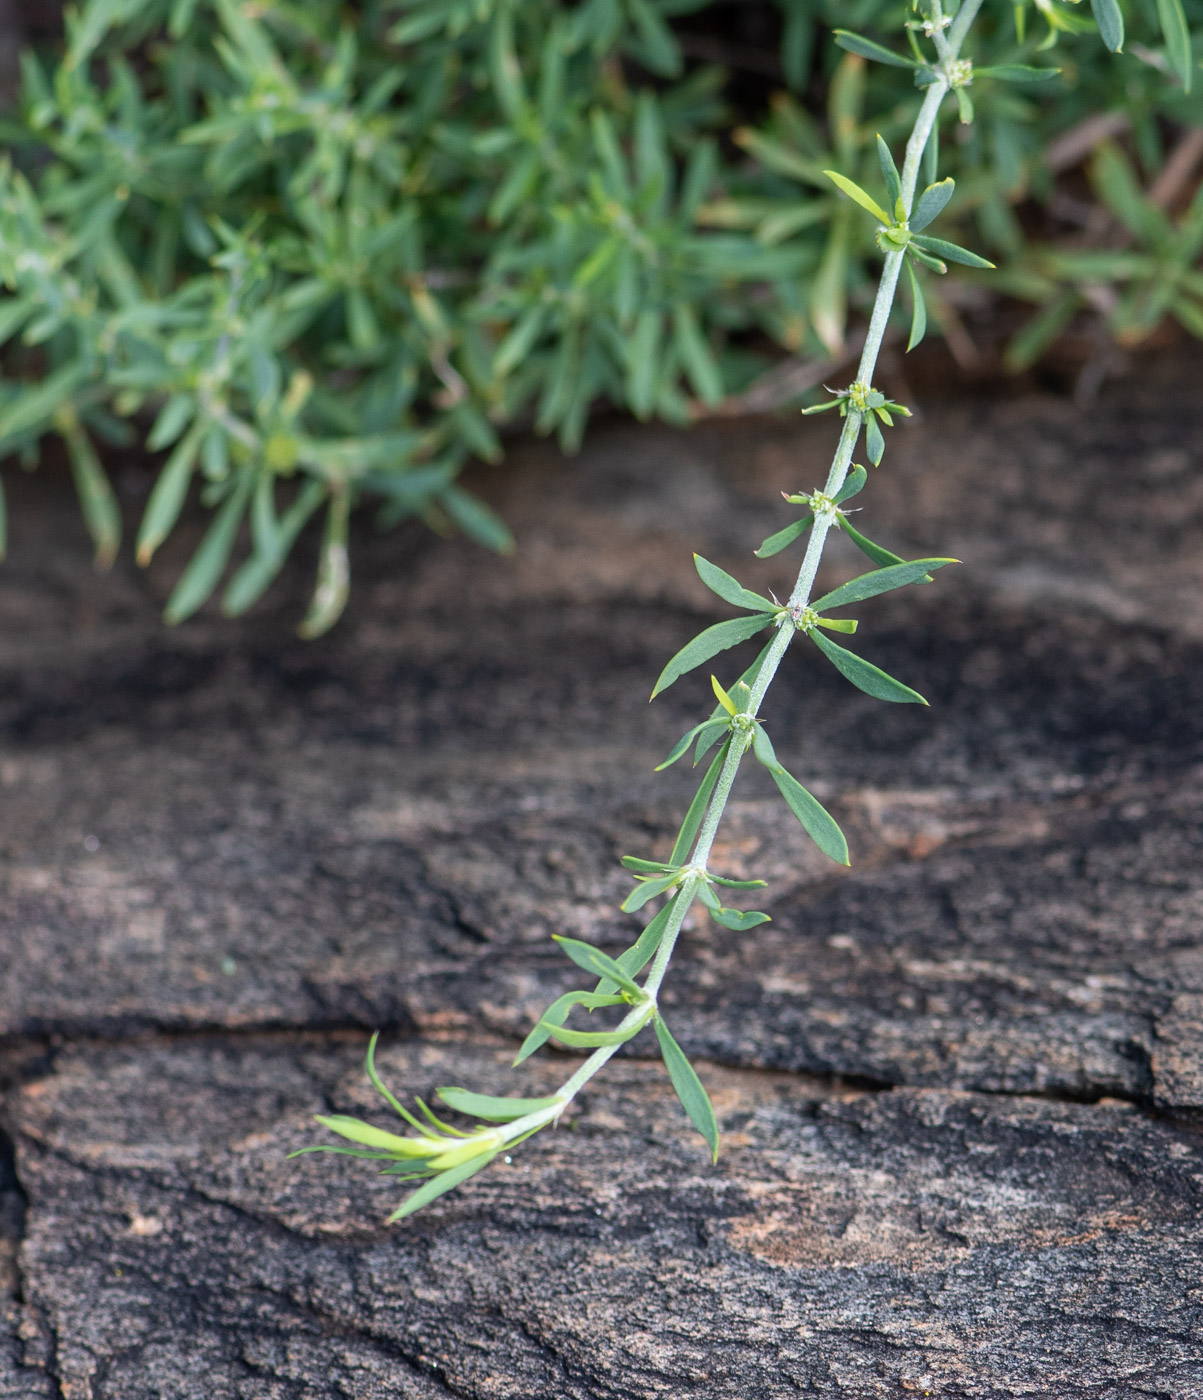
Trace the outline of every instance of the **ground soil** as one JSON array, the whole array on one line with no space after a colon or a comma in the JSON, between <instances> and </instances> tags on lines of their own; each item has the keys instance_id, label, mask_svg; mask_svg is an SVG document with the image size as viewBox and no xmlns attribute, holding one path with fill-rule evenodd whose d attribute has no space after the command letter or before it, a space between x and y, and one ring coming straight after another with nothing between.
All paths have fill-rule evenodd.
<instances>
[{"instance_id":1,"label":"ground soil","mask_svg":"<svg viewBox=\"0 0 1203 1400\"><path fill-rule=\"evenodd\" d=\"M25 478L9 466L12 553L0 579L0 1388L1 1400L610 1400L932 1396L978 1400L1203 1400L1203 403L1200 358L1149 366L1087 410L1040 392L938 401L893 437L856 524L899 553L958 556L933 584L864 604L857 648L929 697L931 709L873 703L799 644L765 708L778 753L844 822L855 864L839 871L810 846L763 773L742 779L715 856L724 874L767 877L770 925L739 935L699 919L688 927L663 998L666 1017L713 1093L725 1144L714 1169L643 1040L583 1094L570 1120L399 1229L381 1225L398 1192L361 1162L285 1154L315 1139L315 1111L375 1112L361 1072L368 1031L382 1029L381 1069L400 1092L453 1083L526 1094L554 1086L571 1058L547 1052L516 1073L507 1065L533 1017L577 976L549 939L562 931L620 950L639 926L616 909L628 886L618 854L666 854L696 774L651 769L710 700L704 673L646 705L662 662L699 627L730 614L695 579L693 548L762 589L788 590L794 555L759 564L750 549L787 519L779 493L821 485L832 425L791 419L714 423L688 433L610 424L575 461L530 444L476 483L514 525L521 547L510 560L409 529L357 541L353 604L337 631L315 644L296 640L313 541L255 616L163 628L158 614L199 520L142 573L126 560L97 577L60 467ZM133 519L147 486L142 464L113 462ZM840 540L827 569L832 581L861 570Z\"/></svg>"}]
</instances>

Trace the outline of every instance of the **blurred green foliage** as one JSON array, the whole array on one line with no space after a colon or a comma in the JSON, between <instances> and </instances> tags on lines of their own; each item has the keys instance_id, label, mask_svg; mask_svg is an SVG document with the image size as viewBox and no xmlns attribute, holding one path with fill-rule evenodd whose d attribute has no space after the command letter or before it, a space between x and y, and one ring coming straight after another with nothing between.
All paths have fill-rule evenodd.
<instances>
[{"instance_id":1,"label":"blurred green foliage","mask_svg":"<svg viewBox=\"0 0 1203 1400\"><path fill-rule=\"evenodd\" d=\"M384 526L413 516L502 550L511 546L504 522L456 482L468 459L499 460L507 424L555 434L571 450L599 401L679 423L745 389L778 355L836 356L877 281L874 231L821 172L831 166L878 192L876 133L897 145L909 128L915 93L912 70L867 62L822 40L826 28L850 26L905 54L909 5L899 0L774 0L779 76L733 87L705 27L725 7L700 0L370 0L352 15L331 0L85 0L55 55L25 55L20 105L3 126L12 154L0 170L0 453L32 466L47 433L63 439L100 563L117 552L121 517L97 445L142 442L162 460L138 533L138 558L147 562L196 490L213 519L167 604L169 620L184 619L217 593L231 615L260 598L308 522L324 517L317 586L301 632L315 636L336 620L349 590L348 519L356 504L373 501ZM1115 60L1074 36L1118 15L1114 1L1029 0L990 6L975 40L992 63L1056 64L1061 76L1036 88L983 81L973 88L974 117L941 152L940 171L957 177L960 232L1000 264L995 284L1035 309L1007 349L1014 367L1033 363L1083 309L1132 342L1170 316L1203 335L1203 200L1193 166L1158 187L1170 151L1203 122L1190 39L1203 31L1203 0L1124 0L1125 52ZM972 270L957 268L932 300L935 324L956 325L957 305L984 295Z\"/></svg>"}]
</instances>

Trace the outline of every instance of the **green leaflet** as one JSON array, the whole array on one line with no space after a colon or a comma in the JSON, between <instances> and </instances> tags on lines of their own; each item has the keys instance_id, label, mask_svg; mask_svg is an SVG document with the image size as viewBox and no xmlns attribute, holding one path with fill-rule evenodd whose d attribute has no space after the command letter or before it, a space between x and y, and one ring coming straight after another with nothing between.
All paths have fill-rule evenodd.
<instances>
[{"instance_id":1,"label":"green leaflet","mask_svg":"<svg viewBox=\"0 0 1203 1400\"><path fill-rule=\"evenodd\" d=\"M643 874L661 874L668 873L669 866L662 862L654 862L639 858L625 855L620 858L620 862L626 869Z\"/></svg>"},{"instance_id":2,"label":"green leaflet","mask_svg":"<svg viewBox=\"0 0 1203 1400\"><path fill-rule=\"evenodd\" d=\"M824 174L842 191L863 209L873 215L883 225L888 227L894 223L892 219L871 196L853 181L835 171L825 169Z\"/></svg>"},{"instance_id":3,"label":"green leaflet","mask_svg":"<svg viewBox=\"0 0 1203 1400\"><path fill-rule=\"evenodd\" d=\"M726 888L741 889L747 890L766 887L767 882L759 879L747 880L735 880L717 876L711 874L710 879L712 883Z\"/></svg>"},{"instance_id":4,"label":"green leaflet","mask_svg":"<svg viewBox=\"0 0 1203 1400\"><path fill-rule=\"evenodd\" d=\"M76 420L73 413L61 423L61 431L67 445L75 485L86 527L94 543L96 567L107 569L116 557L121 537L121 517L115 494L88 433Z\"/></svg>"},{"instance_id":5,"label":"green leaflet","mask_svg":"<svg viewBox=\"0 0 1203 1400\"><path fill-rule=\"evenodd\" d=\"M617 1030L598 1032L586 1032L573 1030L561 1025L549 1026L550 1037L572 1048L591 1049L622 1044L633 1037L642 1027L633 1027L626 1030Z\"/></svg>"},{"instance_id":6,"label":"green leaflet","mask_svg":"<svg viewBox=\"0 0 1203 1400\"><path fill-rule=\"evenodd\" d=\"M873 697L891 702L928 704L923 697L875 666L831 641L815 628L807 633L810 638L852 684Z\"/></svg>"},{"instance_id":7,"label":"green leaflet","mask_svg":"<svg viewBox=\"0 0 1203 1400\"><path fill-rule=\"evenodd\" d=\"M271 543L259 549L237 569L222 597L221 610L227 616L239 616L260 598L277 575L302 528L326 498L327 488L323 482L311 480L304 484L293 501L278 522Z\"/></svg>"},{"instance_id":8,"label":"green leaflet","mask_svg":"<svg viewBox=\"0 0 1203 1400\"><path fill-rule=\"evenodd\" d=\"M954 559L934 558L906 562L884 567L851 580L814 601L811 606L817 613L850 605L921 580L928 574L951 563L960 562Z\"/></svg>"},{"instance_id":9,"label":"green leaflet","mask_svg":"<svg viewBox=\"0 0 1203 1400\"><path fill-rule=\"evenodd\" d=\"M1157 10L1169 60L1182 82L1184 92L1189 94L1192 88L1193 62L1191 36L1181 0L1157 0Z\"/></svg>"},{"instance_id":10,"label":"green leaflet","mask_svg":"<svg viewBox=\"0 0 1203 1400\"><path fill-rule=\"evenodd\" d=\"M650 879L640 882L624 900L620 907L623 912L635 912L659 895L665 893L677 883L679 876L674 873L654 879ZM597 972L602 969L589 969Z\"/></svg>"},{"instance_id":11,"label":"green leaflet","mask_svg":"<svg viewBox=\"0 0 1203 1400\"><path fill-rule=\"evenodd\" d=\"M501 1149L497 1148L479 1157L471 1159L440 1173L410 1195L387 1219L386 1223L393 1224L411 1215L441 1195L461 1184L488 1164Z\"/></svg>"},{"instance_id":12,"label":"green leaflet","mask_svg":"<svg viewBox=\"0 0 1203 1400\"><path fill-rule=\"evenodd\" d=\"M722 376L709 344L704 337L692 308L679 302L673 312L674 342L690 380L690 384L700 400L707 405L715 405L723 399Z\"/></svg>"},{"instance_id":13,"label":"green leaflet","mask_svg":"<svg viewBox=\"0 0 1203 1400\"><path fill-rule=\"evenodd\" d=\"M661 1017L655 1017L655 1028L661 1051L673 1086L692 1124L704 1138L711 1150L712 1161L717 1162L719 1147L719 1129L710 1099L695 1070L668 1030Z\"/></svg>"},{"instance_id":14,"label":"green leaflet","mask_svg":"<svg viewBox=\"0 0 1203 1400\"><path fill-rule=\"evenodd\" d=\"M1123 13L1117 0L1091 0L1092 11L1101 36L1107 48L1114 53L1122 52L1125 34Z\"/></svg>"},{"instance_id":15,"label":"green leaflet","mask_svg":"<svg viewBox=\"0 0 1203 1400\"><path fill-rule=\"evenodd\" d=\"M834 498L838 505L858 494L866 484L868 475L864 467L859 465L854 465L845 482Z\"/></svg>"},{"instance_id":16,"label":"green leaflet","mask_svg":"<svg viewBox=\"0 0 1203 1400\"><path fill-rule=\"evenodd\" d=\"M349 595L350 578L347 539L349 524L349 498L346 489L332 491L327 512L327 518L314 592L306 615L297 629L299 635L306 639L313 639L330 629L341 615Z\"/></svg>"},{"instance_id":17,"label":"green leaflet","mask_svg":"<svg viewBox=\"0 0 1203 1400\"><path fill-rule=\"evenodd\" d=\"M427 1155L426 1145L405 1137L380 1129L357 1118L345 1115L315 1115L317 1122L330 1131L360 1145L392 1154L411 1157Z\"/></svg>"},{"instance_id":18,"label":"green leaflet","mask_svg":"<svg viewBox=\"0 0 1203 1400\"><path fill-rule=\"evenodd\" d=\"M712 762L690 805L677 837L669 862L673 865L680 865L686 860L703 821L707 805L719 775L730 745L728 738Z\"/></svg>"},{"instance_id":19,"label":"green leaflet","mask_svg":"<svg viewBox=\"0 0 1203 1400\"><path fill-rule=\"evenodd\" d=\"M227 565L239 527L247 506L254 479L250 472L244 472L226 498L168 600L164 614L165 620L170 624L176 624L186 619L204 604L212 593Z\"/></svg>"},{"instance_id":20,"label":"green leaflet","mask_svg":"<svg viewBox=\"0 0 1203 1400\"><path fill-rule=\"evenodd\" d=\"M518 1066L545 1043L550 1038L553 1029L564 1021L574 1006L580 1005L590 1010L611 1006L627 1004L621 996L580 991L574 991L565 994L553 1002L524 1041L513 1063L514 1067Z\"/></svg>"},{"instance_id":21,"label":"green leaflet","mask_svg":"<svg viewBox=\"0 0 1203 1400\"><path fill-rule=\"evenodd\" d=\"M822 852L837 863L847 866L850 862L847 842L837 822L808 790L787 772L778 760L770 740L762 727L758 726L754 737L753 748L756 757L769 771L790 808L808 834Z\"/></svg>"},{"instance_id":22,"label":"green leaflet","mask_svg":"<svg viewBox=\"0 0 1203 1400\"><path fill-rule=\"evenodd\" d=\"M908 249L910 255L924 266L940 275L945 275L948 271L946 263L926 252L912 241Z\"/></svg>"},{"instance_id":23,"label":"green leaflet","mask_svg":"<svg viewBox=\"0 0 1203 1400\"><path fill-rule=\"evenodd\" d=\"M859 532L845 519L840 523L842 528L858 549L880 567L885 567L902 564L906 561L885 548L874 543ZM925 582L931 581L929 575L920 581Z\"/></svg>"},{"instance_id":24,"label":"green leaflet","mask_svg":"<svg viewBox=\"0 0 1203 1400\"><path fill-rule=\"evenodd\" d=\"M908 352L914 349L923 339L926 332L927 318L925 302L912 259L906 258L905 263L909 277L913 306L911 327L907 347Z\"/></svg>"},{"instance_id":25,"label":"green leaflet","mask_svg":"<svg viewBox=\"0 0 1203 1400\"><path fill-rule=\"evenodd\" d=\"M975 76L990 77L1005 81L1020 83L1036 83L1048 81L1060 75L1060 68L1048 68L1017 64L998 65L979 67L975 69Z\"/></svg>"},{"instance_id":26,"label":"green leaflet","mask_svg":"<svg viewBox=\"0 0 1203 1400\"><path fill-rule=\"evenodd\" d=\"M895 52L875 42L847 30L835 29L834 36L836 43L847 51L890 66L915 69L919 66L915 60L907 56Z\"/></svg>"},{"instance_id":27,"label":"green leaflet","mask_svg":"<svg viewBox=\"0 0 1203 1400\"><path fill-rule=\"evenodd\" d=\"M765 539L755 553L758 558L768 558L780 552L806 531L813 523L814 517L812 512L806 515Z\"/></svg>"},{"instance_id":28,"label":"green leaflet","mask_svg":"<svg viewBox=\"0 0 1203 1400\"><path fill-rule=\"evenodd\" d=\"M453 1110L485 1121L506 1123L553 1106L559 1101L555 1097L532 1098L497 1097L471 1092L459 1087L440 1087L435 1091L446 1105Z\"/></svg>"},{"instance_id":29,"label":"green leaflet","mask_svg":"<svg viewBox=\"0 0 1203 1400\"><path fill-rule=\"evenodd\" d=\"M404 1120L420 1132L426 1131L423 1126L396 1098L383 1082L375 1068L375 1050L379 1037L379 1032L374 1032L370 1039L365 1059L365 1069L371 1084L398 1114Z\"/></svg>"},{"instance_id":30,"label":"green leaflet","mask_svg":"<svg viewBox=\"0 0 1203 1400\"><path fill-rule=\"evenodd\" d=\"M716 624L706 629L671 658L658 679L651 695L653 699L682 675L707 661L720 652L748 639L772 623L775 618L770 614L760 614L752 617L740 618Z\"/></svg>"},{"instance_id":31,"label":"green leaflet","mask_svg":"<svg viewBox=\"0 0 1203 1400\"><path fill-rule=\"evenodd\" d=\"M955 181L949 177L939 182L928 185L916 200L908 225L913 232L917 233L932 223L946 207L955 192Z\"/></svg>"},{"instance_id":32,"label":"green leaflet","mask_svg":"<svg viewBox=\"0 0 1203 1400\"><path fill-rule=\"evenodd\" d=\"M185 500L199 451L205 425L197 422L176 446L168 459L151 492L139 531L137 546L137 562L142 565L148 564L155 551L175 525Z\"/></svg>"},{"instance_id":33,"label":"green leaflet","mask_svg":"<svg viewBox=\"0 0 1203 1400\"><path fill-rule=\"evenodd\" d=\"M695 553L693 557L698 575L710 590L725 601L737 607L756 612L771 612L775 607L771 600L740 585L732 576Z\"/></svg>"},{"instance_id":34,"label":"green leaflet","mask_svg":"<svg viewBox=\"0 0 1203 1400\"><path fill-rule=\"evenodd\" d=\"M573 962L583 969L596 975L605 977L637 999L643 998L642 989L628 976L617 961L601 950L585 942L553 934L553 939Z\"/></svg>"},{"instance_id":35,"label":"green leaflet","mask_svg":"<svg viewBox=\"0 0 1203 1400\"><path fill-rule=\"evenodd\" d=\"M865 416L866 450L870 460L875 466L879 465L884 455L885 445L884 439L876 416L871 412Z\"/></svg>"},{"instance_id":36,"label":"green leaflet","mask_svg":"<svg viewBox=\"0 0 1203 1400\"><path fill-rule=\"evenodd\" d=\"M709 911L711 918L722 926L734 931L747 931L771 920L768 915L758 911L741 911L721 906Z\"/></svg>"},{"instance_id":37,"label":"green leaflet","mask_svg":"<svg viewBox=\"0 0 1203 1400\"><path fill-rule=\"evenodd\" d=\"M888 145L878 132L876 139L879 163L886 185L890 206L897 211L902 192L900 176Z\"/></svg>"},{"instance_id":38,"label":"green leaflet","mask_svg":"<svg viewBox=\"0 0 1203 1400\"><path fill-rule=\"evenodd\" d=\"M924 235L916 235L911 247L916 247L938 258L975 268L992 269L996 266L987 259L948 241Z\"/></svg>"}]
</instances>

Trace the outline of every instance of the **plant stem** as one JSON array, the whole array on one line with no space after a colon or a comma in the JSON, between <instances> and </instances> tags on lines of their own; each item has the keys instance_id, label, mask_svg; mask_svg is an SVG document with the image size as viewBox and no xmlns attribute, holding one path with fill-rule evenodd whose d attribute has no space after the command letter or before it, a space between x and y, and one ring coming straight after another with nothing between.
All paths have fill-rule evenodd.
<instances>
[{"instance_id":1,"label":"plant stem","mask_svg":"<svg viewBox=\"0 0 1203 1400\"><path fill-rule=\"evenodd\" d=\"M689 873L674 896L672 912L643 987L647 1001L629 1010L616 1029L629 1030L648 1021L648 1003L655 1004L683 923L700 883L747 745L734 733L695 844ZM921 161L949 88L947 77L940 72L927 90L908 143L901 178L902 196L908 217L914 200ZM856 378L870 387L889 319L905 254L901 251L887 253ZM616 1052L618 1044L600 1047L584 1060L555 1096L560 1102L554 1109L544 1109L506 1125L503 1138L508 1142L555 1118ZM796 610L807 606L835 514L817 510L803 561L787 607ZM756 715L784 655L797 631L788 617L778 627L747 702L747 714ZM845 482L864 416L849 405L823 494L833 498ZM983 0L965 0L938 48L942 64L956 58ZM929 13L938 20L942 13L940 0L933 0Z\"/></svg>"}]
</instances>

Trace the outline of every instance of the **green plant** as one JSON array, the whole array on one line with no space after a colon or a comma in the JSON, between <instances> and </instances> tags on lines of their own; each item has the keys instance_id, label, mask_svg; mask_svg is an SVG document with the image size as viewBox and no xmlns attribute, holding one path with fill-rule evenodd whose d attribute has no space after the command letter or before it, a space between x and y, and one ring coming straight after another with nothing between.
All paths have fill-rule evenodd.
<instances>
[{"instance_id":1,"label":"green plant","mask_svg":"<svg viewBox=\"0 0 1203 1400\"><path fill-rule=\"evenodd\" d=\"M623 857L636 885L621 907L633 913L659 899L664 902L631 947L617 957L577 939L556 939L570 960L597 981L591 989L568 992L549 1007L519 1050L517 1064L549 1041L591 1052L553 1095L537 1099L496 1098L449 1087L437 1090L448 1109L478 1120L467 1132L443 1122L420 1100L421 1120L402 1106L375 1074L373 1037L366 1066L372 1083L415 1133L401 1136L345 1116L320 1118L321 1124L354 1146L319 1144L301 1152L337 1152L383 1161L384 1172L421 1183L389 1217L400 1220L471 1176L499 1154L555 1120L617 1051L652 1026L670 1077L689 1118L717 1159L719 1130L706 1090L665 1024L658 1000L682 922L696 899L722 927L745 932L768 920L763 912L727 907L727 892L761 888L764 882L726 879L709 868L713 843L742 760L749 752L768 770L793 814L826 857L847 865L848 847L836 820L778 760L760 712L766 693L790 643L800 634L853 685L882 701L926 704L919 693L830 637L855 633L857 621L834 614L896 588L928 582L951 558L901 559L857 532L841 507L865 486L868 472L852 460L863 431L866 454L875 465L883 459L885 428L906 411L871 385L904 266L912 300L910 345L921 340L926 323L920 276L946 273L948 261L989 269L989 261L926 231L954 196L954 180L938 178L939 115L947 97L954 98L963 124L975 115L964 94L972 82L1032 82L1048 75L1012 64L975 67L962 53L983 0L967 0L946 16L941 0L914 0L920 16L909 33L911 53L899 53L856 34L838 30L836 42L850 51L909 69L923 96L899 171L886 140L877 141L883 201L840 172L827 170L827 179L876 221L875 242L884 262L856 381L816 410L836 409L844 421L824 489L787 498L803 514L763 543L757 553L765 558L806 537L805 552L793 591L784 604L745 587L725 571L695 555L696 571L710 590L742 616L709 626L671 658L653 687L652 697L726 650L768 631L771 639L729 689L710 676L717 707L677 742L661 769L688 755L709 765L666 861ZM811 593L827 538L832 529L844 531L875 565L870 571L814 599ZM1094 6L1109 46L1122 42L1113 4L1100 0ZM590 1030L567 1024L577 1010L618 1016L616 1024Z\"/></svg>"},{"instance_id":2,"label":"green plant","mask_svg":"<svg viewBox=\"0 0 1203 1400\"><path fill-rule=\"evenodd\" d=\"M138 530L137 555L145 563L172 531L191 493L215 515L167 603L167 619L180 622L218 592L224 612L238 615L264 593L302 532L323 519L317 588L301 630L313 636L335 621L349 592L348 522L356 505L373 503L383 526L412 516L505 550L507 527L456 479L469 458L499 459L507 426L531 426L575 447L596 401L680 423L744 392L782 348L809 361L848 357L850 327L873 300L874 232L822 174L829 167L863 183L876 167L876 134L898 144L919 59L898 48L867 85L865 64L883 51L868 41L828 50L818 39L834 23L900 28L909 12L901 0L768 0L782 17L778 91L734 132L725 73L686 54L711 0L374 0L349 20L335 0L85 0L50 63L26 52L20 109L3 127L13 155L0 169L0 454L33 466L47 434L64 444L101 565L119 549L121 514L96 444L141 442L162 461ZM942 169L959 182L953 233L981 244L1002 269L995 285L1042 308L1011 346L1014 365L1030 363L1082 312L1105 315L1115 335L1136 340L1169 313L1196 333L1203 318L1195 206L1179 216L1156 186L1167 135L1203 120L1192 78L1191 24L1203 23L1203 0L1136 0L1122 69L1067 57L1059 78L1037 90L996 82L957 89L976 119L942 154ZM1098 154L1098 196L1119 215L1124 238L1063 230L1052 207L1059 187L1045 154L1101 111L1132 149ZM1040 50L1091 25L1080 0L1029 0L982 14L982 39L1014 73ZM971 266L930 299L935 325L955 333L962 304L984 293ZM1094 0L1094 12L1113 47L1124 37L1113 0ZM1132 171L1119 197L1111 174L1125 162Z\"/></svg>"}]
</instances>

